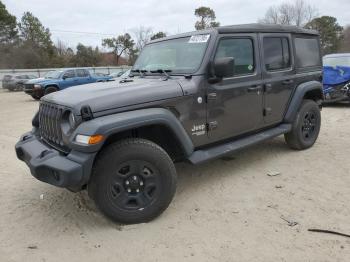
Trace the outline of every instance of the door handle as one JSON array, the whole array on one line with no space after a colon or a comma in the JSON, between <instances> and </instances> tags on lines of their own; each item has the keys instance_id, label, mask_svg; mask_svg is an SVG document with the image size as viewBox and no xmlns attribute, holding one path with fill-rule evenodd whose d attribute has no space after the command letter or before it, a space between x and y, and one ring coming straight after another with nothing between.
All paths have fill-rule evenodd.
<instances>
[{"instance_id":1,"label":"door handle","mask_svg":"<svg viewBox=\"0 0 350 262\"><path fill-rule=\"evenodd\" d=\"M285 80L281 83L284 85L292 84L294 81L291 79L287 79L289 80Z\"/></svg>"},{"instance_id":2,"label":"door handle","mask_svg":"<svg viewBox=\"0 0 350 262\"><path fill-rule=\"evenodd\" d=\"M257 92L261 91L262 87L261 85L254 85L248 88L247 89L248 92Z\"/></svg>"},{"instance_id":3,"label":"door handle","mask_svg":"<svg viewBox=\"0 0 350 262\"><path fill-rule=\"evenodd\" d=\"M267 92L271 91L272 89L272 84L271 83L268 83L264 84L264 91Z\"/></svg>"}]
</instances>

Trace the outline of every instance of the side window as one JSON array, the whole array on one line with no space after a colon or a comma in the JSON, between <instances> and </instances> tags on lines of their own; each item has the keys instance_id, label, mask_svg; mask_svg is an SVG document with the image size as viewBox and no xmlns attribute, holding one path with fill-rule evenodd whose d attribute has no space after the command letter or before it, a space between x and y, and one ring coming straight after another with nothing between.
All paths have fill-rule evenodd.
<instances>
[{"instance_id":1,"label":"side window","mask_svg":"<svg viewBox=\"0 0 350 262\"><path fill-rule=\"evenodd\" d=\"M270 71L279 70L285 69L291 67L290 50L288 39L289 38L273 37L265 37L263 41L264 56L265 66L266 70Z\"/></svg>"},{"instance_id":2,"label":"side window","mask_svg":"<svg viewBox=\"0 0 350 262\"><path fill-rule=\"evenodd\" d=\"M311 67L315 66L319 66L321 65L320 52L319 46L317 38L295 38L295 39L296 61L299 68Z\"/></svg>"},{"instance_id":3,"label":"side window","mask_svg":"<svg viewBox=\"0 0 350 262\"><path fill-rule=\"evenodd\" d=\"M235 60L234 75L242 75L251 74L255 71L254 54L253 43L252 39L244 38L241 39L237 38L232 38L230 39L224 39L220 40L216 54L215 59L219 58L228 57L233 57Z\"/></svg>"},{"instance_id":4,"label":"side window","mask_svg":"<svg viewBox=\"0 0 350 262\"><path fill-rule=\"evenodd\" d=\"M74 78L75 76L75 71L73 70L68 70L64 73L64 77L67 78Z\"/></svg>"},{"instance_id":5,"label":"side window","mask_svg":"<svg viewBox=\"0 0 350 262\"><path fill-rule=\"evenodd\" d=\"M77 69L77 76L80 77L87 77L88 76L88 72L84 69Z\"/></svg>"}]
</instances>

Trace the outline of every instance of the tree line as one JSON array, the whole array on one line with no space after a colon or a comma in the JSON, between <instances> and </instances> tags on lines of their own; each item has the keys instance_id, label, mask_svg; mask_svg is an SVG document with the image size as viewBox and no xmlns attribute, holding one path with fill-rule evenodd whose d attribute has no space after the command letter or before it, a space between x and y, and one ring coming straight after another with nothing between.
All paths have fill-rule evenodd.
<instances>
[{"instance_id":1,"label":"tree line","mask_svg":"<svg viewBox=\"0 0 350 262\"><path fill-rule=\"evenodd\" d=\"M130 33L127 33L111 38L102 39L101 45L111 51L109 52L102 52L99 47L86 46L80 43L74 49L68 46L63 42L59 40L55 43L51 39L51 31L41 23L39 19L30 12L25 12L18 22L16 17L9 13L4 4L0 0L0 68L36 68L59 67L80 67L121 65L132 64L143 47L148 41L167 36L165 32L161 32L153 33L152 29L141 26ZM132 33L135 37L130 37Z\"/></svg>"},{"instance_id":2,"label":"tree line","mask_svg":"<svg viewBox=\"0 0 350 262\"><path fill-rule=\"evenodd\" d=\"M53 44L50 30L41 23L39 19L30 12L25 12L20 20L8 12L5 5L0 0L0 68L31 68L64 67L101 66L133 64L143 47L150 41L167 36L166 32L153 32L152 28L143 26L124 34L109 38L101 39L101 45L109 51L104 53L99 47L86 46L80 43L73 49L59 40ZM264 16L257 22L271 24L294 25L319 31L323 54L342 52L350 52L350 26L340 26L335 17L327 16L318 16L318 10L303 0L294 0L294 2L288 1L276 6L269 7ZM202 6L194 10L194 15L199 19L194 23L195 30L199 30L221 26L216 19L215 11L209 7Z\"/></svg>"}]
</instances>

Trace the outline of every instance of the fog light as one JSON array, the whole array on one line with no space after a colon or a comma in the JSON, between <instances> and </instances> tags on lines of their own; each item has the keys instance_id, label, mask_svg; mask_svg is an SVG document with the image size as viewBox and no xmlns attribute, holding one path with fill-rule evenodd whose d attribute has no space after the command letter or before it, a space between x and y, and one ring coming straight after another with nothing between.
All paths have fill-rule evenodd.
<instances>
[{"instance_id":1,"label":"fog light","mask_svg":"<svg viewBox=\"0 0 350 262\"><path fill-rule=\"evenodd\" d=\"M102 135L96 135L90 136L82 135L78 134L75 139L75 141L79 143L88 145L97 144L101 142L104 138Z\"/></svg>"}]
</instances>

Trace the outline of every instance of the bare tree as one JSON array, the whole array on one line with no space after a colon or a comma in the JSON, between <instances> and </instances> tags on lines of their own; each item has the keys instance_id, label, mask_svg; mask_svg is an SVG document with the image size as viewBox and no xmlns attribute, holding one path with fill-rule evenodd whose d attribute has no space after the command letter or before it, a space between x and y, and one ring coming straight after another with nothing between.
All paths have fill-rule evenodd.
<instances>
[{"instance_id":1,"label":"bare tree","mask_svg":"<svg viewBox=\"0 0 350 262\"><path fill-rule=\"evenodd\" d=\"M133 33L135 38L135 46L138 52L142 50L145 45L150 41L153 34L153 31L151 27L147 27L141 26L140 27L132 30Z\"/></svg>"},{"instance_id":2,"label":"bare tree","mask_svg":"<svg viewBox=\"0 0 350 262\"><path fill-rule=\"evenodd\" d=\"M346 26L343 32L343 37L340 50L342 52L350 52L350 25Z\"/></svg>"},{"instance_id":3,"label":"bare tree","mask_svg":"<svg viewBox=\"0 0 350 262\"><path fill-rule=\"evenodd\" d=\"M265 12L265 17L258 21L262 23L273 24L294 25L299 26L304 26L311 21L317 16L317 9L309 4L303 0L295 0L293 3L285 2L277 6L272 6Z\"/></svg>"}]
</instances>

